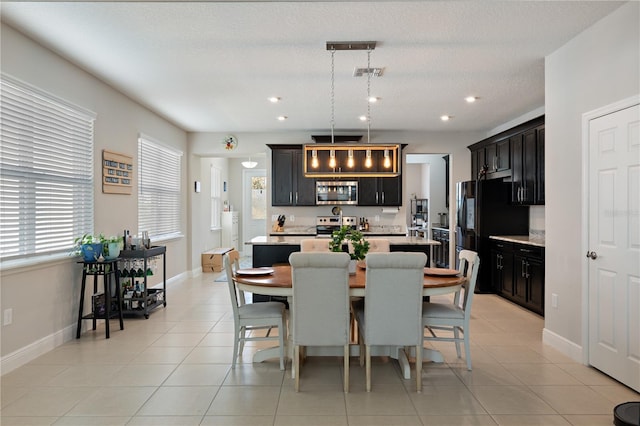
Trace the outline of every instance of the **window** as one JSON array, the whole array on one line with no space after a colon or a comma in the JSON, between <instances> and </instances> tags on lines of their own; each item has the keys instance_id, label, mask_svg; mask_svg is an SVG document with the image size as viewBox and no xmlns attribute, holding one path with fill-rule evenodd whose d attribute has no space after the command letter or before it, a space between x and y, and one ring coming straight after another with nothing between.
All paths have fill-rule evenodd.
<instances>
[{"instance_id":1,"label":"window","mask_svg":"<svg viewBox=\"0 0 640 426\"><path fill-rule=\"evenodd\" d=\"M181 200L180 202L181 164L182 152L175 150L153 140L149 136L141 135L139 139L138 160L138 228L139 232L148 231L151 239L156 240L164 240L182 236L180 220Z\"/></svg>"},{"instance_id":2,"label":"window","mask_svg":"<svg viewBox=\"0 0 640 426\"><path fill-rule=\"evenodd\" d=\"M221 213L222 209L221 192L221 170L212 166L211 169L211 229L221 229Z\"/></svg>"},{"instance_id":3,"label":"window","mask_svg":"<svg viewBox=\"0 0 640 426\"><path fill-rule=\"evenodd\" d=\"M94 114L24 83L2 74L0 81L1 96L0 103L1 124L0 165L0 257L5 261L25 260L37 256L68 252L74 244L74 239L86 233L93 233L94 199L93 162Z\"/></svg>"}]
</instances>

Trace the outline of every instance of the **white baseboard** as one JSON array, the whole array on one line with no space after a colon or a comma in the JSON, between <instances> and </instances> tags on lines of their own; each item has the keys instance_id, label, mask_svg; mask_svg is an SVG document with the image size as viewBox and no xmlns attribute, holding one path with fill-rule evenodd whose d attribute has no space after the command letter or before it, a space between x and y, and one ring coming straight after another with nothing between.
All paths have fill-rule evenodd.
<instances>
[{"instance_id":1,"label":"white baseboard","mask_svg":"<svg viewBox=\"0 0 640 426\"><path fill-rule=\"evenodd\" d=\"M65 343L75 338L77 324L74 323L54 333L7 355L3 356L0 362L0 370L2 375L6 374Z\"/></svg>"},{"instance_id":2,"label":"white baseboard","mask_svg":"<svg viewBox=\"0 0 640 426\"><path fill-rule=\"evenodd\" d=\"M544 327L542 338L543 343L547 344L577 362L583 364L583 350L582 346L575 343L545 328Z\"/></svg>"},{"instance_id":3,"label":"white baseboard","mask_svg":"<svg viewBox=\"0 0 640 426\"><path fill-rule=\"evenodd\" d=\"M28 345L2 357L0 361L0 375L6 374L65 343L75 338L77 324L74 323L54 333ZM167 286L185 279L189 276L190 272L184 272L167 280ZM83 321L81 332L87 331L87 324ZM99 323L104 320L98 320Z\"/></svg>"}]
</instances>

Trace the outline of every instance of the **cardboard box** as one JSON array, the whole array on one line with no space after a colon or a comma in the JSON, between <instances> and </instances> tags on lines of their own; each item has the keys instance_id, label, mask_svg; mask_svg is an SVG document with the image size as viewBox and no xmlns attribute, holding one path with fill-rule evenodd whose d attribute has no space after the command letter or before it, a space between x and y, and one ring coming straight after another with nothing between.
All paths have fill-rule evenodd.
<instances>
[{"instance_id":1,"label":"cardboard box","mask_svg":"<svg viewBox=\"0 0 640 426\"><path fill-rule=\"evenodd\" d=\"M232 250L232 248L217 248L212 250L204 252L201 256L202 268L202 272L221 272L224 266L223 263L223 255Z\"/></svg>"}]
</instances>

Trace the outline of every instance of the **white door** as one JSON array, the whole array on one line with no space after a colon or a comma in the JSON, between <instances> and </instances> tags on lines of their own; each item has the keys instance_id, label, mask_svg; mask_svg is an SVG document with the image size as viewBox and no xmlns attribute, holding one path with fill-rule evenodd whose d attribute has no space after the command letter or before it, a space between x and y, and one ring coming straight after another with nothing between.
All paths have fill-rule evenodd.
<instances>
[{"instance_id":1,"label":"white door","mask_svg":"<svg viewBox=\"0 0 640 426\"><path fill-rule=\"evenodd\" d=\"M267 235L266 223L266 211L267 207L266 198L267 191L266 190L266 173L265 169L247 169L243 171L243 196L242 241L250 241L253 237ZM239 244L245 248L244 256L251 255L250 246Z\"/></svg>"},{"instance_id":2,"label":"white door","mask_svg":"<svg viewBox=\"0 0 640 426\"><path fill-rule=\"evenodd\" d=\"M589 121L589 245L588 258L589 316L589 363L600 370L637 391L640 391L640 116L639 107L636 105Z\"/></svg>"}]
</instances>

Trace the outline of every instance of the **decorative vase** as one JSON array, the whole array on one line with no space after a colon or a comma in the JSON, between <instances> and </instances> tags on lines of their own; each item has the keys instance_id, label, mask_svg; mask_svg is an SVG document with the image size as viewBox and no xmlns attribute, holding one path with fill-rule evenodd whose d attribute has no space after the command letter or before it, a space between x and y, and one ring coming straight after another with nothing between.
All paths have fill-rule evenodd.
<instances>
[{"instance_id":1,"label":"decorative vase","mask_svg":"<svg viewBox=\"0 0 640 426\"><path fill-rule=\"evenodd\" d=\"M94 262L98 260L102 254L103 247L103 243L94 243L90 244L83 244L81 247L81 253L85 262Z\"/></svg>"},{"instance_id":2,"label":"decorative vase","mask_svg":"<svg viewBox=\"0 0 640 426\"><path fill-rule=\"evenodd\" d=\"M110 260L115 259L119 256L120 250L120 243L118 242L109 242L108 245L108 250L106 254L104 256L105 259Z\"/></svg>"},{"instance_id":3,"label":"decorative vase","mask_svg":"<svg viewBox=\"0 0 640 426\"><path fill-rule=\"evenodd\" d=\"M349 263L348 268L349 275L355 275L356 271L357 260L353 259L351 259Z\"/></svg>"}]
</instances>

